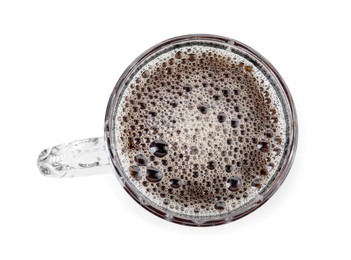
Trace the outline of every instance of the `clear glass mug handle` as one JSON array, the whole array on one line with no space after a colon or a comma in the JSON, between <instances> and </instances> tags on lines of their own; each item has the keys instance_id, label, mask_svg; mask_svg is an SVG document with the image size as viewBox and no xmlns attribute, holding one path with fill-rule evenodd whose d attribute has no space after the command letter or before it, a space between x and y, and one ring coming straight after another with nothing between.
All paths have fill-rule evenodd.
<instances>
[{"instance_id":1,"label":"clear glass mug handle","mask_svg":"<svg viewBox=\"0 0 351 260\"><path fill-rule=\"evenodd\" d=\"M105 151L104 140L103 136L98 138L91 138L79 140L54 146L44 150L39 154L37 162L39 170L43 175L53 177L73 177L107 173L112 173L106 152Z\"/></svg>"}]
</instances>

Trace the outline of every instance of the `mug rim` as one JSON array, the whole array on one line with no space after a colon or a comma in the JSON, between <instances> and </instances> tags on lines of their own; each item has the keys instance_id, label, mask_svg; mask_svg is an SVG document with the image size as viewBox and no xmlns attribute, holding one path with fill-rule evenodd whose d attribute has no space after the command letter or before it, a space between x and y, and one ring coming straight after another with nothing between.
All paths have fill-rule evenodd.
<instances>
[{"instance_id":1,"label":"mug rim","mask_svg":"<svg viewBox=\"0 0 351 260\"><path fill-rule=\"evenodd\" d=\"M123 187L133 199L145 209L157 216L175 223L191 226L213 226L231 222L241 218L251 213L268 201L271 197L279 188L286 178L290 170L294 160L296 152L298 139L298 127L296 109L290 92L285 82L279 73L271 63L259 53L245 44L233 39L221 36L209 34L189 34L175 37L165 40L151 47L138 56L124 71L117 82L110 96L106 111L104 129L105 148L107 156L115 174ZM291 139L290 143L286 149L287 154L283 164L278 172L276 177L264 193L253 203L249 203L243 206L244 210L233 215L233 211L227 213L204 217L202 216L198 218L184 214L169 212L160 206L150 200L145 196L141 196L139 191L125 179L118 156L114 147L115 143L111 141L111 133L114 129L113 125L113 121L114 110L118 102L119 97L123 94L122 90L124 86L124 82L143 60L165 46L175 45L177 43L196 40L209 41L228 44L234 47L242 49L247 52L264 65L265 69L275 76L287 101L286 107L291 121L289 137Z\"/></svg>"}]
</instances>

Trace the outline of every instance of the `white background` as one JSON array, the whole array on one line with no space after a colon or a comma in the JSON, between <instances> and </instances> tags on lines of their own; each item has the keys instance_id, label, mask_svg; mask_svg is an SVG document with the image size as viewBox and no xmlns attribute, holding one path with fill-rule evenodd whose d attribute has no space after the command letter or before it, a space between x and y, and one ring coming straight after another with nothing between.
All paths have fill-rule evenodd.
<instances>
[{"instance_id":1,"label":"white background","mask_svg":"<svg viewBox=\"0 0 351 260\"><path fill-rule=\"evenodd\" d=\"M0 1L0 104L1 122L0 163L0 259L256 259L331 259L350 259L351 216L350 211L351 190L350 139L350 73L351 47L350 30L351 20L350 9L345 1L188 1L37 1ZM71 179L54 179L43 177L36 169L37 154L44 148L72 140L103 135L103 122L105 110L110 93L120 75L133 59L152 45L171 37L191 33L208 33L222 35L242 41L264 55L278 70L288 84L296 104L300 128L298 152L292 170L280 190L260 209L238 221L225 225L209 228L193 228L173 224L158 218L141 208L124 191L113 174Z\"/></svg>"}]
</instances>

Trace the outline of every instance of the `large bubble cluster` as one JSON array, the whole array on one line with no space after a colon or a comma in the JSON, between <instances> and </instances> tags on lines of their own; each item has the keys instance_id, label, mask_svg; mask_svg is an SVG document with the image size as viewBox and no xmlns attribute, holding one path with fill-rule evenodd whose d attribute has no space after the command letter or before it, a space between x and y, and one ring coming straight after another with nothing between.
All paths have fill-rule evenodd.
<instances>
[{"instance_id":1,"label":"large bubble cluster","mask_svg":"<svg viewBox=\"0 0 351 260\"><path fill-rule=\"evenodd\" d=\"M209 46L200 46L180 47L160 55L143 66L130 82L123 94L117 110L115 134L118 148L117 152L128 180L148 198L163 207L174 212L199 216L210 216L235 210L256 197L273 179L282 159L286 140L286 125L281 102L270 82L252 63L235 53Z\"/></svg>"}]
</instances>

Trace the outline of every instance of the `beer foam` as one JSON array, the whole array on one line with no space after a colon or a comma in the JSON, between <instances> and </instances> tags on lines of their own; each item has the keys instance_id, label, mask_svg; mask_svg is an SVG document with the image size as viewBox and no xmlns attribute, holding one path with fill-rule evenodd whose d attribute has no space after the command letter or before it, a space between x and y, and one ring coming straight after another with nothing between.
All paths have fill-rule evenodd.
<instances>
[{"instance_id":1,"label":"beer foam","mask_svg":"<svg viewBox=\"0 0 351 260\"><path fill-rule=\"evenodd\" d=\"M287 126L283 104L269 77L249 59L231 50L203 44L188 46L178 46L151 58L136 71L127 82L115 112L115 124L114 135L119 159L127 181L136 187L144 196L168 211L193 216L213 216L232 212L257 198L273 181L284 157L284 148L287 142Z\"/></svg>"}]
</instances>

